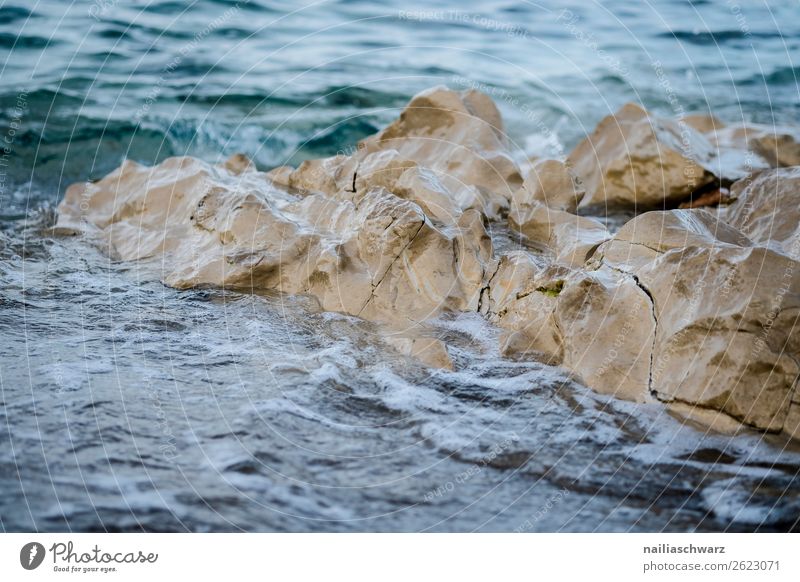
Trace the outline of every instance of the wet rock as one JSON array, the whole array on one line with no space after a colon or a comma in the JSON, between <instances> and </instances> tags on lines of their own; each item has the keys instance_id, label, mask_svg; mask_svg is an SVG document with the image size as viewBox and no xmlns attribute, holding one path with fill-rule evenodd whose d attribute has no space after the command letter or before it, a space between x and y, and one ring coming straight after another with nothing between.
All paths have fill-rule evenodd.
<instances>
[{"instance_id":1,"label":"wet rock","mask_svg":"<svg viewBox=\"0 0 800 582\"><path fill-rule=\"evenodd\" d=\"M223 167L233 174L237 175L246 172L255 171L256 169L255 164L244 154L239 153L231 155L223 164Z\"/></svg>"},{"instance_id":2,"label":"wet rock","mask_svg":"<svg viewBox=\"0 0 800 582\"><path fill-rule=\"evenodd\" d=\"M740 247L752 245L748 237L718 217L705 210L678 210L663 212L648 212L626 223L598 252L606 264L627 272L635 272L638 268L647 266L667 252L698 247Z\"/></svg>"},{"instance_id":3,"label":"wet rock","mask_svg":"<svg viewBox=\"0 0 800 582\"><path fill-rule=\"evenodd\" d=\"M538 201L533 201L528 204L517 206L509 213L508 220L511 228L525 236L527 240L535 246L547 251L558 262L577 267L583 265L599 245L610 238L610 234L604 225L596 220L551 208Z\"/></svg>"},{"instance_id":4,"label":"wet rock","mask_svg":"<svg viewBox=\"0 0 800 582\"><path fill-rule=\"evenodd\" d=\"M517 252L502 258L487 291L487 315L505 330L502 347L504 354L536 358L548 364L562 365L588 386L600 392L631 400L642 401L648 397L650 354L655 328L650 300L633 278L609 269L585 271L544 263L527 253Z\"/></svg>"},{"instance_id":5,"label":"wet rock","mask_svg":"<svg viewBox=\"0 0 800 582\"><path fill-rule=\"evenodd\" d=\"M756 245L742 233L704 209L646 213L631 221L611 240L598 250L603 265L630 274L651 299L657 326L653 345L650 389L660 400L681 402L722 411L749 425L774 431L795 430L787 425L790 403L794 401L800 355L800 343L795 332L800 314L800 264L775 250Z\"/></svg>"},{"instance_id":6,"label":"wet rock","mask_svg":"<svg viewBox=\"0 0 800 582\"><path fill-rule=\"evenodd\" d=\"M685 115L682 119L682 121L694 129L702 133L711 133L723 129L726 125L713 115L697 114L693 114L691 115Z\"/></svg>"},{"instance_id":7,"label":"wet rock","mask_svg":"<svg viewBox=\"0 0 800 582\"><path fill-rule=\"evenodd\" d=\"M522 188L515 192L512 201L512 211L517 207L524 207L539 202L553 209L574 213L585 194L584 190L577 175L561 161L552 159L545 159L534 162L523 183Z\"/></svg>"},{"instance_id":8,"label":"wet rock","mask_svg":"<svg viewBox=\"0 0 800 582\"><path fill-rule=\"evenodd\" d=\"M751 178L739 181L733 185L732 192L735 202L728 207L724 216L726 221L743 232L755 242L767 244L771 242L777 247L796 259L800 257L800 218L797 213L800 206L800 167L763 171Z\"/></svg>"},{"instance_id":9,"label":"wet rock","mask_svg":"<svg viewBox=\"0 0 800 582\"><path fill-rule=\"evenodd\" d=\"M600 392L638 401L650 398L720 411L750 426L797 436L798 413L796 386L800 369L800 341L795 331L800 323L800 264L784 254L754 243L744 234L705 209L646 213L629 222L610 240L601 245L584 269L561 266L525 252L512 253L502 258L484 293L487 315L503 329L503 353L534 358L566 367L587 385Z\"/></svg>"},{"instance_id":10,"label":"wet rock","mask_svg":"<svg viewBox=\"0 0 800 582\"><path fill-rule=\"evenodd\" d=\"M447 175L440 174L415 162L402 158L396 150L389 149L369 154L359 163L354 191L355 199L368 189L378 186L383 187L400 197L415 202L425 211L426 215L434 220L447 225L456 224L464 211L474 209L481 212L484 210L483 199L475 186L466 185Z\"/></svg>"},{"instance_id":11,"label":"wet rock","mask_svg":"<svg viewBox=\"0 0 800 582\"><path fill-rule=\"evenodd\" d=\"M699 194L695 194L690 200L679 205L679 209L686 209L708 207L714 207L731 203L730 191L726 188L715 188Z\"/></svg>"},{"instance_id":12,"label":"wet rock","mask_svg":"<svg viewBox=\"0 0 800 582\"><path fill-rule=\"evenodd\" d=\"M364 140L360 145L365 154L388 150L396 150L401 158L413 161L433 171L440 176L446 176L466 186L474 186L481 199L481 211L490 218L498 218L501 210L508 208L511 197L523 182L519 169L508 153L506 139L499 112L489 97L476 91L455 92L442 87L436 87L416 95L395 122L376 135Z\"/></svg>"},{"instance_id":13,"label":"wet rock","mask_svg":"<svg viewBox=\"0 0 800 582\"><path fill-rule=\"evenodd\" d=\"M627 104L616 113L603 119L591 135L584 139L569 156L568 163L582 180L586 193L579 207L586 212L634 208L641 210L679 204L693 192L717 179L711 169L714 159L714 152L707 138L687 124L651 115L637 105Z\"/></svg>"},{"instance_id":14,"label":"wet rock","mask_svg":"<svg viewBox=\"0 0 800 582\"><path fill-rule=\"evenodd\" d=\"M268 175L277 185L347 199L354 199L371 188L382 187L410 200L418 201L433 217L448 223L457 222L459 211L476 209L489 218L496 219L509 207L511 196L523 183L519 169L510 156L499 111L489 97L476 91L455 92L440 86L415 95L396 121L377 134L362 141L353 154L303 162L297 169L282 167L272 170ZM443 197L450 198L446 204Z\"/></svg>"},{"instance_id":15,"label":"wet rock","mask_svg":"<svg viewBox=\"0 0 800 582\"><path fill-rule=\"evenodd\" d=\"M367 191L356 203L306 191L304 195L295 195L277 187L264 173L251 171L240 174L190 158L172 158L153 168L129 162L99 182L71 187L59 208L59 226L84 228L108 243L114 254L124 260L150 260L161 267L161 278L169 285L182 289L207 285L252 289L275 289L287 293L313 295L325 308L403 327L433 316L443 309L465 310L477 303L483 275L483 265L491 253L491 245L478 213L464 213L456 224L446 229L434 227L419 206L379 188Z\"/></svg>"},{"instance_id":16,"label":"wet rock","mask_svg":"<svg viewBox=\"0 0 800 582\"><path fill-rule=\"evenodd\" d=\"M763 134L755 136L751 142L754 151L767 161L773 167L787 167L800 165L800 133L795 130L783 128L775 131L765 130Z\"/></svg>"},{"instance_id":17,"label":"wet rock","mask_svg":"<svg viewBox=\"0 0 800 582\"><path fill-rule=\"evenodd\" d=\"M742 167L742 171L738 177L742 178L750 173L761 169L794 166L800 165L800 132L793 128L746 123L740 124L731 125L706 134L713 146L718 149L722 158L745 158L738 163Z\"/></svg>"},{"instance_id":18,"label":"wet rock","mask_svg":"<svg viewBox=\"0 0 800 582\"><path fill-rule=\"evenodd\" d=\"M356 168L358 164L357 157L341 155L331 156L333 157L303 161L297 169L286 166L281 166L270 171L267 175L276 185L290 188L305 192L315 192L333 196L340 192L353 190Z\"/></svg>"},{"instance_id":19,"label":"wet rock","mask_svg":"<svg viewBox=\"0 0 800 582\"><path fill-rule=\"evenodd\" d=\"M432 367L450 370L454 367L453 362L449 355L446 344L441 339L419 336L404 336L397 335L387 337L386 341L404 355L413 357L427 365Z\"/></svg>"},{"instance_id":20,"label":"wet rock","mask_svg":"<svg viewBox=\"0 0 800 582\"><path fill-rule=\"evenodd\" d=\"M524 181L508 153L498 110L485 95L436 88L417 95L393 124L361 143L355 152L262 172L240 154L217 166L187 157L171 158L151 169L129 161L100 181L68 188L53 232L84 232L103 243L113 256L156 270L166 284L179 288L214 286L309 295L323 308L386 324L388 343L432 366L453 368L445 343L418 333L419 324L446 311L478 311L502 328L502 353L562 366L594 390L636 401L659 399L681 414L702 409L692 418L720 413L754 427L800 437L800 395L797 388L800 357L800 262L800 229L796 215L800 168L783 168L752 173L753 168L792 161L792 143L767 132L759 134L707 118L664 121L631 104L605 120L572 153L567 165L555 160L537 161ZM721 203L724 192L719 183L744 174L732 187L729 207L646 212L623 225L613 237L603 224L583 214L593 209L624 209ZM496 257L485 225L506 218L510 227L524 237L530 248Z\"/></svg>"}]
</instances>

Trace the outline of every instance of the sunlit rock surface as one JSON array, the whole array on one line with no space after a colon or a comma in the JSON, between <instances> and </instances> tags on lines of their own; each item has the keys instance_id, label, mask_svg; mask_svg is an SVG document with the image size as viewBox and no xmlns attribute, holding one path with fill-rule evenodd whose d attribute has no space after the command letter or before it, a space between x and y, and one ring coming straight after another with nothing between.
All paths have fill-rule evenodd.
<instances>
[{"instance_id":1,"label":"sunlit rock surface","mask_svg":"<svg viewBox=\"0 0 800 582\"><path fill-rule=\"evenodd\" d=\"M529 243L546 251L558 262L573 266L582 266L599 245L611 236L603 224L594 219L550 208L539 201L527 205L516 207L509 214L508 219L510 227L524 236Z\"/></svg>"},{"instance_id":2,"label":"sunlit rock surface","mask_svg":"<svg viewBox=\"0 0 800 582\"><path fill-rule=\"evenodd\" d=\"M610 269L576 270L553 264L544 264L526 253L515 253L503 257L485 295L484 302L489 318L507 331L503 338L502 351L508 355L529 356L566 367L582 382L600 392L642 402L647 398L650 372L650 353L655 327L650 300L634 279Z\"/></svg>"},{"instance_id":3,"label":"sunlit rock surface","mask_svg":"<svg viewBox=\"0 0 800 582\"><path fill-rule=\"evenodd\" d=\"M708 139L688 125L650 115L636 104L627 104L616 113L603 119L591 135L584 139L569 156L568 162L583 182L586 192L579 207L588 211L614 210L632 208L643 210L677 204L686 199L695 191L716 180L712 170L714 151Z\"/></svg>"},{"instance_id":4,"label":"sunlit rock surface","mask_svg":"<svg viewBox=\"0 0 800 582\"><path fill-rule=\"evenodd\" d=\"M656 323L655 340L652 347L651 392L661 400L673 400L723 411L750 425L770 430L796 432L796 426L788 426L790 403L795 402L799 355L797 330L800 323L800 263L765 246L756 245L743 234L704 209L645 213L630 222L611 240L598 250L602 264L631 275L650 298Z\"/></svg>"},{"instance_id":5,"label":"sunlit rock surface","mask_svg":"<svg viewBox=\"0 0 800 582\"><path fill-rule=\"evenodd\" d=\"M772 241L775 247L781 249L797 260L800 255L800 167L764 171L748 179L737 182L731 190L735 201L726 210L725 219L733 226L739 229L754 241L767 244Z\"/></svg>"},{"instance_id":6,"label":"sunlit rock surface","mask_svg":"<svg viewBox=\"0 0 800 582\"><path fill-rule=\"evenodd\" d=\"M575 213L585 194L585 191L578 176L563 162L553 159L543 159L534 162L523 183L522 187L512 196L512 209L539 202L553 209Z\"/></svg>"},{"instance_id":7,"label":"sunlit rock surface","mask_svg":"<svg viewBox=\"0 0 800 582\"><path fill-rule=\"evenodd\" d=\"M112 255L124 260L157 259L162 266L164 283L181 289L207 285L252 289L269 289L314 295L324 309L404 326L432 317L445 308L462 310L476 304L483 277L482 264L490 257L491 243L476 212L465 212L456 224L445 229L434 226L419 206L381 188L369 189L356 203L311 192L299 197L275 186L264 173L253 171L237 174L192 158L171 158L152 169L128 162L98 183L75 185L69 189L60 207L59 228L89 226L107 241Z\"/></svg>"},{"instance_id":8,"label":"sunlit rock surface","mask_svg":"<svg viewBox=\"0 0 800 582\"><path fill-rule=\"evenodd\" d=\"M743 178L747 173L761 169L794 166L800 165L800 132L793 128L770 126L759 124L735 124L725 127L719 121L713 127L706 130L705 134L714 147L718 149L722 158L738 159L743 171L737 175L728 176L732 178Z\"/></svg>"},{"instance_id":9,"label":"sunlit rock surface","mask_svg":"<svg viewBox=\"0 0 800 582\"><path fill-rule=\"evenodd\" d=\"M756 171L768 168L800 165L800 133L794 129L752 124L726 125L712 116L692 115L676 120L657 116L634 104L627 104L616 113L603 119L591 135L582 141L569 156L568 164L582 180L586 193L580 201L580 208L586 212L616 211L623 209L639 210L673 208L721 184L726 185L741 179Z\"/></svg>"},{"instance_id":10,"label":"sunlit rock surface","mask_svg":"<svg viewBox=\"0 0 800 582\"><path fill-rule=\"evenodd\" d=\"M192 158L170 158L152 169L129 161L101 181L71 186L59 208L58 232L86 232L118 259L148 262L173 288L215 286L309 295L324 308L381 323L385 340L402 353L435 367L454 368L446 343L430 334L424 323L446 312L478 312L498 326L504 355L559 365L596 391L635 401L664 401L677 408L718 411L749 426L800 437L800 397L797 391L800 355L800 277L798 273L798 167L753 172L794 162L793 137L764 130L752 136L708 116L690 116L679 121L654 117L633 104L604 119L565 161L537 160L524 179L509 152L499 112L486 95L435 88L415 96L396 121L363 142L351 153L261 172L241 154L217 166ZM712 190L737 179L723 208L644 212L615 231L586 213L673 208L681 204L720 204Z\"/></svg>"}]
</instances>

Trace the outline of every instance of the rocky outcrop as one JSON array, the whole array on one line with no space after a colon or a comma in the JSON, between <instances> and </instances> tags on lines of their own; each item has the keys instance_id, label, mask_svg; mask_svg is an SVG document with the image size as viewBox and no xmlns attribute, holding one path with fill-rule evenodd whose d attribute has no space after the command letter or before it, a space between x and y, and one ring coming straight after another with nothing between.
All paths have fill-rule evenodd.
<instances>
[{"instance_id":1,"label":"rocky outcrop","mask_svg":"<svg viewBox=\"0 0 800 582\"><path fill-rule=\"evenodd\" d=\"M599 249L599 259L603 265L631 275L652 300L656 329L653 346L650 391L662 401L676 401L723 411L749 425L775 431L784 429L796 434L789 417L790 403L795 401L800 353L797 330L800 321L800 263L768 247L756 245L742 233L705 210L675 210L647 213L629 222L614 238Z\"/></svg>"},{"instance_id":2,"label":"rocky outcrop","mask_svg":"<svg viewBox=\"0 0 800 582\"><path fill-rule=\"evenodd\" d=\"M381 322L385 340L401 353L436 367L454 368L447 345L423 324L445 311L478 311L500 328L503 354L563 366L582 382L600 392L636 401L663 401L682 410L715 410L752 427L800 437L800 333L800 229L797 217L800 168L777 168L751 174L742 172L792 161L791 143L773 149L774 159L757 152L773 147L767 131L759 139L708 117L688 117L678 121L660 119L631 104L605 120L566 160L535 161L524 181L508 152L499 113L486 95L435 88L417 95L394 123L361 143L352 155L340 155L261 173L241 154L217 166L190 158L171 158L152 168L128 162L101 181L71 186L59 208L57 231L89 233L121 260L138 260L156 270L167 285L182 288L210 285L248 290L269 290L314 296L322 308ZM645 211L614 232L586 212L725 204L727 208ZM496 234L502 252L495 252L489 230ZM744 174L729 190L722 184Z\"/></svg>"},{"instance_id":3,"label":"rocky outcrop","mask_svg":"<svg viewBox=\"0 0 800 582\"><path fill-rule=\"evenodd\" d=\"M667 206L675 206L690 197L693 192L718 180L711 169L714 161L714 152L707 138L687 124L650 115L638 105L627 104L616 113L603 119L592 134L582 141L568 157L568 163L582 180L586 193L579 207L586 212L601 212L633 208L640 211Z\"/></svg>"},{"instance_id":4,"label":"rocky outcrop","mask_svg":"<svg viewBox=\"0 0 800 582\"><path fill-rule=\"evenodd\" d=\"M429 169L438 176L453 180L466 187L474 187L479 198L479 210L489 218L498 218L501 210L508 208L511 197L523 182L519 169L507 151L507 141L499 111L488 96L473 90L458 93L438 87L423 92L414 97L397 120L379 133L363 141L359 146L364 155L387 150L395 150L401 159L410 160Z\"/></svg>"},{"instance_id":5,"label":"rocky outcrop","mask_svg":"<svg viewBox=\"0 0 800 582\"><path fill-rule=\"evenodd\" d=\"M634 104L627 104L616 113L603 119L592 134L582 141L569 156L568 162L583 181L586 192L580 204L581 212L588 213L634 209L641 212L650 209L674 208L681 204L692 206L690 200L746 177L756 171L768 168L800 165L800 134L794 129L752 124L726 125L712 116L695 115L676 120L655 116Z\"/></svg>"},{"instance_id":6,"label":"rocky outcrop","mask_svg":"<svg viewBox=\"0 0 800 582\"><path fill-rule=\"evenodd\" d=\"M744 178L746 174L760 169L795 166L800 165L800 132L792 128L749 123L732 125L723 127L718 123L715 128L704 133L714 147L717 148L722 158L738 159L743 171L732 178Z\"/></svg>"},{"instance_id":7,"label":"rocky outcrop","mask_svg":"<svg viewBox=\"0 0 800 582\"><path fill-rule=\"evenodd\" d=\"M476 211L463 212L456 224L446 229L435 227L417 204L400 198L380 187L368 190L356 203L311 193L299 197L275 186L264 173L251 171L240 174L192 158L172 158L151 169L129 162L99 182L70 187L59 209L59 227L89 228L106 241L113 254L123 260L157 259L164 283L179 288L209 285L247 289L272 289L315 296L325 310L341 312L404 327L438 314L443 308L465 310L477 304L483 273L482 266L491 253L491 244Z\"/></svg>"}]
</instances>

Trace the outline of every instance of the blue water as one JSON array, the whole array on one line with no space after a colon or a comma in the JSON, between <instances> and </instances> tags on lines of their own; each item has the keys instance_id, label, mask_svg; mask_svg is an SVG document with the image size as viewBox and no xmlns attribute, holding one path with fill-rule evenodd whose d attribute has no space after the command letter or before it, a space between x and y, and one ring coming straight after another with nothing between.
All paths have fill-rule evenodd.
<instances>
[{"instance_id":1,"label":"blue water","mask_svg":"<svg viewBox=\"0 0 800 582\"><path fill-rule=\"evenodd\" d=\"M180 292L163 287L135 265L115 263L83 241L47 238L43 233L67 184L102 176L128 157L148 164L184 152L212 161L243 151L263 169L344 151L391 120L415 92L437 84L488 91L501 108L516 156L557 155L568 150L604 116L630 100L667 115L705 111L728 121L800 124L800 7L791 2L682 1L534 2L320 2L109 0L90 2L0 0L0 240L0 527L5 530L458 530L783 530L796 528L800 507L800 452L776 438L751 432L731 438L682 422L657 406L637 406L597 396L547 366L506 361L498 356L490 328L470 315L443 319L435 325L454 350L456 372L428 372L381 343L368 323L317 311L303 298L235 295L211 290Z\"/></svg>"}]
</instances>

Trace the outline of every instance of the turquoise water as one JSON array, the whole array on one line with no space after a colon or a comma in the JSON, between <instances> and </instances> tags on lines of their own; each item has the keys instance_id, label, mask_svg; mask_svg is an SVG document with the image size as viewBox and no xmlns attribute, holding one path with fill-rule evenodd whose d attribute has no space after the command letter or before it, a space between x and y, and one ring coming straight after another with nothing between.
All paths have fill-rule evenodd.
<instances>
[{"instance_id":1,"label":"turquoise water","mask_svg":"<svg viewBox=\"0 0 800 582\"><path fill-rule=\"evenodd\" d=\"M489 1L477 3L323 2L101 0L86 2L0 0L0 276L0 526L6 530L615 530L792 530L800 513L800 453L756 432L733 438L681 423L659 407L637 406L597 396L545 366L504 361L497 355L491 329L469 315L437 322L457 361L457 372L426 372L377 341L369 323L318 312L303 299L244 296L212 291L177 292L162 286L132 264L117 264L81 241L45 238L41 232L68 184L102 176L128 157L148 164L184 152L212 161L243 151L263 169L344 151L394 118L413 93L434 85L478 88L492 94L502 111L516 156L559 155L625 102L636 101L665 115L710 112L725 120L800 125L800 7L790 2L687 1L574 3Z\"/></svg>"}]
</instances>

